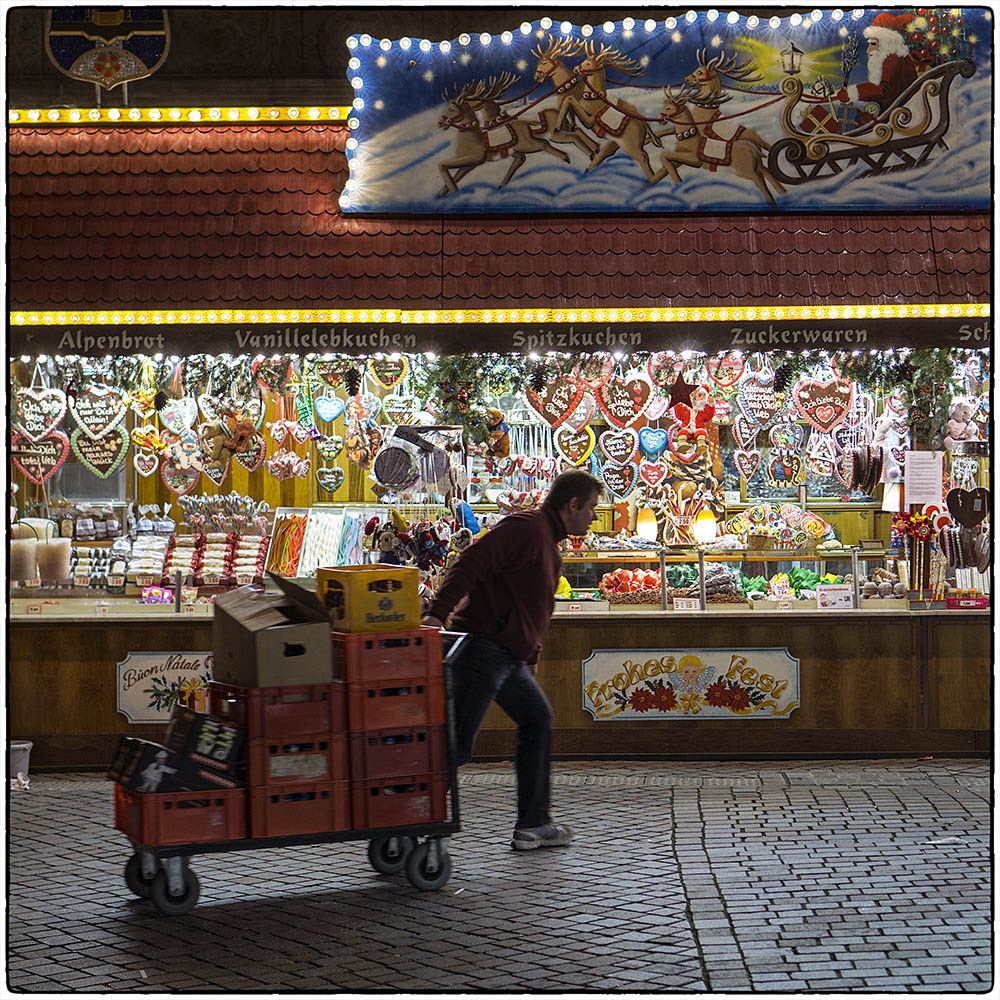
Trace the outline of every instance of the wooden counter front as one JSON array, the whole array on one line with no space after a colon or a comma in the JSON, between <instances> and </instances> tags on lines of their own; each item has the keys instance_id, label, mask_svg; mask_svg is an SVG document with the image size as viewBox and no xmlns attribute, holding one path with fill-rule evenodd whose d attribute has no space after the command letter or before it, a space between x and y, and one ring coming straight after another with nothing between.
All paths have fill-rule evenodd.
<instances>
[{"instance_id":1,"label":"wooden counter front","mask_svg":"<svg viewBox=\"0 0 1000 1000\"><path fill-rule=\"evenodd\" d=\"M841 756L988 752L991 746L990 698L992 637L989 611L908 612L904 611L821 611L559 614L553 619L543 645L537 677L551 700L555 716L554 754L562 758L693 757L779 757L799 754ZM800 661L800 706L786 718L596 720L583 707L582 664L594 649L683 649L687 647L785 647ZM513 754L513 723L494 705L486 719L475 751L483 757L509 757Z\"/></svg>"},{"instance_id":2,"label":"wooden counter front","mask_svg":"<svg viewBox=\"0 0 1000 1000\"><path fill-rule=\"evenodd\" d=\"M556 614L545 639L537 676L554 704L556 756L564 758L705 757L761 758L802 755L857 756L988 752L991 746L990 694L992 637L989 611L708 612ZM12 615L9 625L9 738L33 741L32 767L105 766L122 734L162 740L164 725L128 723L117 710L117 664L131 652L211 650L213 621L208 616L81 618ZM687 647L776 647L786 646L800 661L800 706L786 718L595 720L583 707L582 663L594 649L683 649ZM476 749L477 757L510 757L513 752L513 723L494 705L486 719Z\"/></svg>"}]
</instances>

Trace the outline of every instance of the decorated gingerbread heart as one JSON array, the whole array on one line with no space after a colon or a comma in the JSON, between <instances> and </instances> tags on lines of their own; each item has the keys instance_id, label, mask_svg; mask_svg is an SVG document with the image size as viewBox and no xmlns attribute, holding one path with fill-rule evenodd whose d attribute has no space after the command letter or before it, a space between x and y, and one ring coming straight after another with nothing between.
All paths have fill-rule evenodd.
<instances>
[{"instance_id":1,"label":"decorated gingerbread heart","mask_svg":"<svg viewBox=\"0 0 1000 1000\"><path fill-rule=\"evenodd\" d=\"M332 388L337 388L343 383L346 372L356 364L352 359L322 359L314 362L312 372L326 385Z\"/></svg>"},{"instance_id":2,"label":"decorated gingerbread heart","mask_svg":"<svg viewBox=\"0 0 1000 1000\"><path fill-rule=\"evenodd\" d=\"M637 457L639 446L639 437L634 428L625 428L620 430L608 430L601 433L599 440L600 448L606 458L611 462L618 465L626 465Z\"/></svg>"},{"instance_id":3,"label":"decorated gingerbread heart","mask_svg":"<svg viewBox=\"0 0 1000 1000\"><path fill-rule=\"evenodd\" d=\"M828 433L845 419L852 405L854 388L853 383L839 379L823 382L809 378L797 382L792 391L793 404L800 415L815 429L824 433Z\"/></svg>"},{"instance_id":4,"label":"decorated gingerbread heart","mask_svg":"<svg viewBox=\"0 0 1000 1000\"><path fill-rule=\"evenodd\" d=\"M165 428L174 434L181 435L192 427L197 417L198 407L196 400L190 397L169 399L159 411L160 420Z\"/></svg>"},{"instance_id":5,"label":"decorated gingerbread heart","mask_svg":"<svg viewBox=\"0 0 1000 1000\"><path fill-rule=\"evenodd\" d=\"M595 436L593 431L588 425L577 431L569 427L560 428L554 435L555 446L560 455L573 465L578 466L583 464L590 456L595 445Z\"/></svg>"},{"instance_id":6,"label":"decorated gingerbread heart","mask_svg":"<svg viewBox=\"0 0 1000 1000\"><path fill-rule=\"evenodd\" d=\"M674 355L662 351L652 353L647 362L647 371L649 378L653 385L660 389L668 389L674 382L678 373L683 369L683 362Z\"/></svg>"},{"instance_id":7,"label":"decorated gingerbread heart","mask_svg":"<svg viewBox=\"0 0 1000 1000\"><path fill-rule=\"evenodd\" d=\"M538 393L530 386L526 391L526 397L530 406L554 429L564 422L579 406L585 391L585 384L569 375L559 375L544 386L542 392Z\"/></svg>"},{"instance_id":8,"label":"decorated gingerbread heart","mask_svg":"<svg viewBox=\"0 0 1000 1000\"><path fill-rule=\"evenodd\" d=\"M661 428L644 427L639 432L638 436L640 453L648 460L657 460L668 447L668 436L667 431Z\"/></svg>"},{"instance_id":9,"label":"decorated gingerbread heart","mask_svg":"<svg viewBox=\"0 0 1000 1000\"><path fill-rule=\"evenodd\" d=\"M133 455L133 466L140 476L147 478L155 472L159 464L159 459L153 452L137 449Z\"/></svg>"},{"instance_id":10,"label":"decorated gingerbread heart","mask_svg":"<svg viewBox=\"0 0 1000 1000\"><path fill-rule=\"evenodd\" d=\"M783 407L775 392L773 372L754 370L745 372L738 382L737 404L741 412L750 420L760 427L767 427L772 424Z\"/></svg>"},{"instance_id":11,"label":"decorated gingerbread heart","mask_svg":"<svg viewBox=\"0 0 1000 1000\"><path fill-rule=\"evenodd\" d=\"M319 486L324 490L331 493L336 492L344 482L344 470L338 467L318 467L315 472L316 480Z\"/></svg>"},{"instance_id":12,"label":"decorated gingerbread heart","mask_svg":"<svg viewBox=\"0 0 1000 1000\"><path fill-rule=\"evenodd\" d=\"M78 429L73 431L71 437L71 448L82 465L99 478L108 478L124 462L130 442L130 434L124 427L116 427L100 438L92 438Z\"/></svg>"},{"instance_id":13,"label":"decorated gingerbread heart","mask_svg":"<svg viewBox=\"0 0 1000 1000\"><path fill-rule=\"evenodd\" d=\"M630 495L636 487L638 478L638 467L634 461L624 465L613 465L609 463L604 465L601 470L601 477L609 493L622 499Z\"/></svg>"},{"instance_id":14,"label":"decorated gingerbread heart","mask_svg":"<svg viewBox=\"0 0 1000 1000\"><path fill-rule=\"evenodd\" d=\"M666 479L668 472L668 468L666 462L660 461L643 461L639 463L638 470L639 478L649 486L655 488Z\"/></svg>"},{"instance_id":15,"label":"decorated gingerbread heart","mask_svg":"<svg viewBox=\"0 0 1000 1000\"><path fill-rule=\"evenodd\" d=\"M260 386L275 392L279 392L287 386L292 376L292 363L290 358L285 357L274 359L255 360L252 365L252 374Z\"/></svg>"},{"instance_id":16,"label":"decorated gingerbread heart","mask_svg":"<svg viewBox=\"0 0 1000 1000\"><path fill-rule=\"evenodd\" d=\"M30 441L36 442L53 432L65 416L67 409L67 397L61 389L49 388L19 387L15 393L16 415L13 426Z\"/></svg>"},{"instance_id":17,"label":"decorated gingerbread heart","mask_svg":"<svg viewBox=\"0 0 1000 1000\"><path fill-rule=\"evenodd\" d=\"M804 439L804 430L800 424L788 422L772 426L769 432L769 439L773 448L796 452L801 449Z\"/></svg>"},{"instance_id":18,"label":"decorated gingerbread heart","mask_svg":"<svg viewBox=\"0 0 1000 1000\"><path fill-rule=\"evenodd\" d=\"M317 417L322 421L327 422L335 420L344 412L346 405L346 400L325 391L320 395L313 398L313 407Z\"/></svg>"},{"instance_id":19,"label":"decorated gingerbread heart","mask_svg":"<svg viewBox=\"0 0 1000 1000\"><path fill-rule=\"evenodd\" d=\"M589 389L596 390L606 382L613 372L615 361L613 356L606 352L597 352L584 360L578 367L578 377Z\"/></svg>"},{"instance_id":20,"label":"decorated gingerbread heart","mask_svg":"<svg viewBox=\"0 0 1000 1000\"><path fill-rule=\"evenodd\" d=\"M756 449L750 450L738 450L734 452L734 462L739 473L744 480L749 482L759 467L761 460L761 455L760 451Z\"/></svg>"},{"instance_id":21,"label":"decorated gingerbread heart","mask_svg":"<svg viewBox=\"0 0 1000 1000\"><path fill-rule=\"evenodd\" d=\"M340 435L323 435L316 439L315 443L317 451L324 460L329 461L335 460L344 448L344 438Z\"/></svg>"},{"instance_id":22,"label":"decorated gingerbread heart","mask_svg":"<svg viewBox=\"0 0 1000 1000\"><path fill-rule=\"evenodd\" d=\"M738 413L734 417L731 427L731 432L739 448L745 449L753 446L760 428L756 422L742 413Z\"/></svg>"},{"instance_id":23,"label":"decorated gingerbread heart","mask_svg":"<svg viewBox=\"0 0 1000 1000\"><path fill-rule=\"evenodd\" d=\"M264 437L258 433L252 437L243 450L235 452L233 458L243 467L251 472L255 471L263 464L266 453L266 443Z\"/></svg>"},{"instance_id":24,"label":"decorated gingerbread heart","mask_svg":"<svg viewBox=\"0 0 1000 1000\"><path fill-rule=\"evenodd\" d=\"M62 466L70 450L70 441L66 434L57 430L33 443L23 435L15 432L11 440L11 460L13 465L27 480L36 485L43 485Z\"/></svg>"},{"instance_id":25,"label":"decorated gingerbread heart","mask_svg":"<svg viewBox=\"0 0 1000 1000\"><path fill-rule=\"evenodd\" d=\"M946 497L946 501L949 512L956 522L966 528L971 528L981 523L989 515L990 501L990 493L988 489L981 487L971 491L958 488L950 489Z\"/></svg>"},{"instance_id":26,"label":"decorated gingerbread heart","mask_svg":"<svg viewBox=\"0 0 1000 1000\"><path fill-rule=\"evenodd\" d=\"M628 427L636 422L644 413L653 395L653 385L645 378L634 377L628 380L613 376L597 390L596 396L598 405L609 421L618 428Z\"/></svg>"},{"instance_id":27,"label":"decorated gingerbread heart","mask_svg":"<svg viewBox=\"0 0 1000 1000\"><path fill-rule=\"evenodd\" d=\"M124 420L127 409L124 393L113 387L92 382L83 387L70 404L69 410L78 427L90 438L95 439L102 437Z\"/></svg>"},{"instance_id":28,"label":"decorated gingerbread heart","mask_svg":"<svg viewBox=\"0 0 1000 1000\"><path fill-rule=\"evenodd\" d=\"M202 471L216 486L220 486L228 474L229 466L228 460L223 466L206 465Z\"/></svg>"},{"instance_id":29,"label":"decorated gingerbread heart","mask_svg":"<svg viewBox=\"0 0 1000 1000\"><path fill-rule=\"evenodd\" d=\"M733 350L723 354L711 356L706 359L706 368L709 378L718 386L723 389L729 389L736 385L746 369L746 358L741 352Z\"/></svg>"},{"instance_id":30,"label":"decorated gingerbread heart","mask_svg":"<svg viewBox=\"0 0 1000 1000\"><path fill-rule=\"evenodd\" d=\"M375 381L386 389L394 387L405 377L409 366L406 357L402 355L396 355L389 357L369 359L368 368Z\"/></svg>"},{"instance_id":31,"label":"decorated gingerbread heart","mask_svg":"<svg viewBox=\"0 0 1000 1000\"><path fill-rule=\"evenodd\" d=\"M566 426L575 431L579 431L588 424L593 415L596 406L596 402L593 394L590 390L586 390L579 404L573 412L567 417L565 422Z\"/></svg>"},{"instance_id":32,"label":"decorated gingerbread heart","mask_svg":"<svg viewBox=\"0 0 1000 1000\"><path fill-rule=\"evenodd\" d=\"M161 478L168 490L178 495L185 495L194 489L201 475L201 470L194 468L182 468L170 461L165 460L161 465L160 470Z\"/></svg>"}]
</instances>

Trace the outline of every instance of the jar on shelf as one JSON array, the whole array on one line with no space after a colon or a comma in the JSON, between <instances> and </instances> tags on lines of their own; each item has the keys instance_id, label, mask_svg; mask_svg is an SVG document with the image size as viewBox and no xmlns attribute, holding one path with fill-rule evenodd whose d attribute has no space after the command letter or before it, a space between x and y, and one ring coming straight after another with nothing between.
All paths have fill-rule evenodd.
<instances>
[{"instance_id":1,"label":"jar on shelf","mask_svg":"<svg viewBox=\"0 0 1000 1000\"><path fill-rule=\"evenodd\" d=\"M497 476L489 479L485 489L485 496L488 503L496 503L496 500L503 491L503 480Z\"/></svg>"},{"instance_id":2,"label":"jar on shelf","mask_svg":"<svg viewBox=\"0 0 1000 1000\"><path fill-rule=\"evenodd\" d=\"M485 498L485 494L484 485L481 477L474 476L470 478L467 493L469 503L472 504L482 503Z\"/></svg>"}]
</instances>

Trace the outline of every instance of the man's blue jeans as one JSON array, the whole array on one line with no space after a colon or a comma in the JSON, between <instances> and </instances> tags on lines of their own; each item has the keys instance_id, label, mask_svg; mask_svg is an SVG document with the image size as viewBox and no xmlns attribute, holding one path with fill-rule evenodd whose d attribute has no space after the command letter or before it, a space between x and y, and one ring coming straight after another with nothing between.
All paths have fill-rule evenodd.
<instances>
[{"instance_id":1,"label":"man's blue jeans","mask_svg":"<svg viewBox=\"0 0 1000 1000\"><path fill-rule=\"evenodd\" d=\"M457 763L464 764L470 760L477 735L493 700L517 725L516 750L516 767L518 810L517 827L532 828L549 824L550 775L553 717L551 705L525 662L517 659L503 647L482 635L471 634L454 666Z\"/></svg>"}]
</instances>

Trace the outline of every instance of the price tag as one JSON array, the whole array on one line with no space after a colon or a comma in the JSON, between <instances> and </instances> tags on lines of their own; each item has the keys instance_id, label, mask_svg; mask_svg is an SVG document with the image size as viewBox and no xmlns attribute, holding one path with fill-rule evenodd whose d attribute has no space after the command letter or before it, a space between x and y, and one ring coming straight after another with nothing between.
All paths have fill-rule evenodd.
<instances>
[{"instance_id":1,"label":"price tag","mask_svg":"<svg viewBox=\"0 0 1000 1000\"><path fill-rule=\"evenodd\" d=\"M204 585L209 586L215 586L219 584L220 580L220 576L217 574L206 574L203 578Z\"/></svg>"},{"instance_id":2,"label":"price tag","mask_svg":"<svg viewBox=\"0 0 1000 1000\"><path fill-rule=\"evenodd\" d=\"M42 614L42 609L41 605L28 605L26 609L26 613L31 614Z\"/></svg>"},{"instance_id":3,"label":"price tag","mask_svg":"<svg viewBox=\"0 0 1000 1000\"><path fill-rule=\"evenodd\" d=\"M107 578L108 587L116 587L123 586L125 579L123 574L110 574Z\"/></svg>"},{"instance_id":4,"label":"price tag","mask_svg":"<svg viewBox=\"0 0 1000 1000\"><path fill-rule=\"evenodd\" d=\"M39 588L41 584L40 578L33 578L31 579L25 580L23 585L26 589Z\"/></svg>"},{"instance_id":5,"label":"price tag","mask_svg":"<svg viewBox=\"0 0 1000 1000\"><path fill-rule=\"evenodd\" d=\"M94 606L94 610L97 615L108 615L108 604L98 604Z\"/></svg>"},{"instance_id":6,"label":"price tag","mask_svg":"<svg viewBox=\"0 0 1000 1000\"><path fill-rule=\"evenodd\" d=\"M248 585L253 583L253 576L249 574L241 574L237 576L237 583L242 586L243 585Z\"/></svg>"},{"instance_id":7,"label":"price tag","mask_svg":"<svg viewBox=\"0 0 1000 1000\"><path fill-rule=\"evenodd\" d=\"M789 610L792 608L792 604L791 600L787 599L781 599L777 601L777 610Z\"/></svg>"},{"instance_id":8,"label":"price tag","mask_svg":"<svg viewBox=\"0 0 1000 1000\"><path fill-rule=\"evenodd\" d=\"M150 586L158 584L160 578L148 575L140 576L137 581L139 586Z\"/></svg>"},{"instance_id":9,"label":"price tag","mask_svg":"<svg viewBox=\"0 0 1000 1000\"><path fill-rule=\"evenodd\" d=\"M85 587L89 586L90 582L90 577L77 575L73 577L74 586L79 587Z\"/></svg>"},{"instance_id":10,"label":"price tag","mask_svg":"<svg viewBox=\"0 0 1000 1000\"><path fill-rule=\"evenodd\" d=\"M197 605L193 604L183 604L182 607L182 612L188 614L194 613L197 609Z\"/></svg>"},{"instance_id":11,"label":"price tag","mask_svg":"<svg viewBox=\"0 0 1000 1000\"><path fill-rule=\"evenodd\" d=\"M679 611L700 610L700 599L696 598L675 597L673 600L673 607L675 611Z\"/></svg>"}]
</instances>

